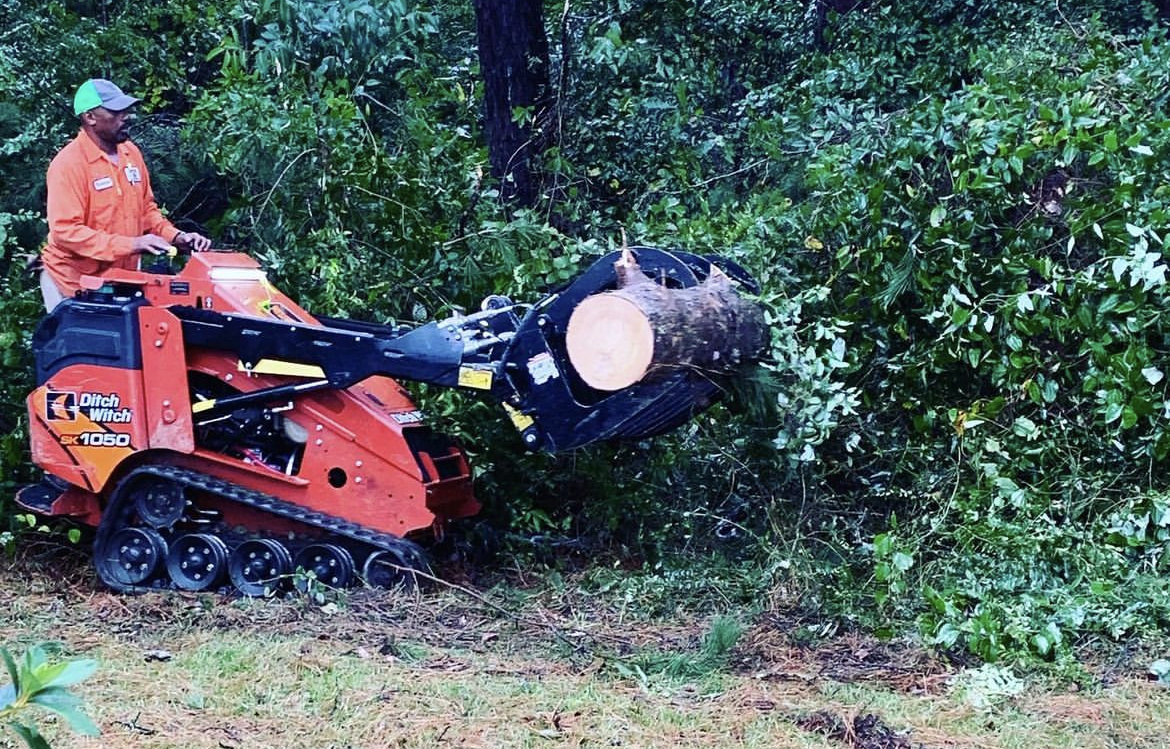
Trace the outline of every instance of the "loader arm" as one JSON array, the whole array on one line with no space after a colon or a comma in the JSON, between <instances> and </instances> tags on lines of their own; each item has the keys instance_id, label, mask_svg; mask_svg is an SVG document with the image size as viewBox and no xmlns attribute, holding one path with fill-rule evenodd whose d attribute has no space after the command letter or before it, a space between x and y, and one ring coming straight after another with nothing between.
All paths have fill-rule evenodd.
<instances>
[{"instance_id":1,"label":"loader arm","mask_svg":"<svg viewBox=\"0 0 1170 749\"><path fill-rule=\"evenodd\" d=\"M717 379L702 371L680 370L643 381L613 393L590 388L575 372L565 351L565 332L571 313L584 298L615 287L614 263L619 252L598 259L573 281L534 304L516 304L503 297L489 297L481 311L415 327L377 324L324 317L266 316L180 304L167 305L180 322L186 344L234 353L245 373L294 375L295 382L193 404L193 412L203 417L327 388L346 388L374 375L473 391L501 403L528 448L555 452L606 440L646 438L673 429L718 400L722 389ZM713 263L741 285L755 292L754 282L740 267L726 260L643 247L635 249L643 272L661 284L681 288L695 285L707 277Z\"/></svg>"}]
</instances>

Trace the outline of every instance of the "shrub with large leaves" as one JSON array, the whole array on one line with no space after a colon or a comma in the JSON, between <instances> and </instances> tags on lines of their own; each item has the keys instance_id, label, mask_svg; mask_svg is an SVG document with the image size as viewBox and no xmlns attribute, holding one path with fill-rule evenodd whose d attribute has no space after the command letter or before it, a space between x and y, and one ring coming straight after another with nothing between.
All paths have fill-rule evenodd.
<instances>
[{"instance_id":1,"label":"shrub with large leaves","mask_svg":"<svg viewBox=\"0 0 1170 749\"><path fill-rule=\"evenodd\" d=\"M25 716L30 708L39 708L62 717L74 731L89 736L97 736L101 732L82 709L82 700L69 689L92 675L98 667L94 660L52 661L43 647L35 646L28 649L23 658L17 659L6 648L0 647L0 659L4 663L10 683L0 687L0 721L21 737L30 749L48 749L49 745L34 722Z\"/></svg>"},{"instance_id":2,"label":"shrub with large leaves","mask_svg":"<svg viewBox=\"0 0 1170 749\"><path fill-rule=\"evenodd\" d=\"M1161 178L1170 168L1170 124L1146 103L1151 92L1164 92L1170 52L1160 34L1120 42L1097 27L1084 35L1056 31L975 52L971 59L980 76L952 93L927 98L902 110L856 118L843 139L821 150L807 170L807 225L820 250L813 265L835 280L823 314L848 322L847 345L856 363L851 376L867 414L844 430L855 454L825 450L826 462L844 466L838 487L864 486L870 504L915 517L874 542L875 582L884 595L915 590L906 579L919 580L930 604L925 626L944 645L967 644L989 659L1021 647L1048 656L1068 642L1061 634L1108 622L1111 635L1154 624L1167 608L1146 599L1143 615L1132 615L1131 602L1106 593L1124 585L1162 587L1125 563L1126 553L1102 543L1117 514L1133 514L1133 497L1167 487L1163 474L1170 445L1165 353L1170 345L1163 322L1167 306L1164 227L1168 205Z\"/></svg>"}]
</instances>

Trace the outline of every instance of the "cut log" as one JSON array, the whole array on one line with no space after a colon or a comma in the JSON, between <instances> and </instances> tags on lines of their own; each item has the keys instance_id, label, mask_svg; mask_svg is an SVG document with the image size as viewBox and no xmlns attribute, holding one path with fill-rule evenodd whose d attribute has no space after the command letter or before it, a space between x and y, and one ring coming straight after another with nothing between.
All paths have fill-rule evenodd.
<instances>
[{"instance_id":1,"label":"cut log","mask_svg":"<svg viewBox=\"0 0 1170 749\"><path fill-rule=\"evenodd\" d=\"M713 265L707 279L694 287L670 288L649 279L638 266L631 252L626 251L616 265L618 289L586 297L572 312L567 327L565 345L570 363L585 383L596 390L615 391L682 366L716 374L726 373L745 361L754 358L762 348L766 331L760 306L738 295L726 275Z\"/></svg>"}]
</instances>

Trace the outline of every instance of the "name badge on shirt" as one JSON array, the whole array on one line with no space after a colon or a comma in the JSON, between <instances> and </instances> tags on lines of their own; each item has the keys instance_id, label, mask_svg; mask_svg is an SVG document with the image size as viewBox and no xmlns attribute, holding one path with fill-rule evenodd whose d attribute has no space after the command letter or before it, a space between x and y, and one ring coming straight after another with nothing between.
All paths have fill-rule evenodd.
<instances>
[{"instance_id":1,"label":"name badge on shirt","mask_svg":"<svg viewBox=\"0 0 1170 749\"><path fill-rule=\"evenodd\" d=\"M114 182L112 178L108 176L93 180L93 188L98 191L108 189L114 186Z\"/></svg>"},{"instance_id":2,"label":"name badge on shirt","mask_svg":"<svg viewBox=\"0 0 1170 749\"><path fill-rule=\"evenodd\" d=\"M128 181L132 184L136 184L141 182L141 175L139 169L135 166L132 165L125 167L125 174Z\"/></svg>"}]
</instances>

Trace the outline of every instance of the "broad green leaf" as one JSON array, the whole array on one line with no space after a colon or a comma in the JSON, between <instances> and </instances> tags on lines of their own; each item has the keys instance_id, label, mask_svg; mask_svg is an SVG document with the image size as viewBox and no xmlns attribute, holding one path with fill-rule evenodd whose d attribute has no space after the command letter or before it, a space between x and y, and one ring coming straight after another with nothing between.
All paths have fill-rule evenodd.
<instances>
[{"instance_id":1,"label":"broad green leaf","mask_svg":"<svg viewBox=\"0 0 1170 749\"><path fill-rule=\"evenodd\" d=\"M41 689L53 685L56 680L68 667L68 662L58 662L56 663L41 663L32 669L32 674L35 678Z\"/></svg>"},{"instance_id":2,"label":"broad green leaf","mask_svg":"<svg viewBox=\"0 0 1170 749\"><path fill-rule=\"evenodd\" d=\"M31 671L48 662L49 658L46 649L41 645L34 645L27 650L25 654L26 665Z\"/></svg>"},{"instance_id":3,"label":"broad green leaf","mask_svg":"<svg viewBox=\"0 0 1170 749\"><path fill-rule=\"evenodd\" d=\"M1037 653L1042 656L1047 656L1051 650L1051 643L1048 637L1044 634L1037 634L1032 637L1032 644Z\"/></svg>"},{"instance_id":4,"label":"broad green leaf","mask_svg":"<svg viewBox=\"0 0 1170 749\"><path fill-rule=\"evenodd\" d=\"M936 228L941 225L947 214L946 208L941 205L936 205L930 213L929 222L931 226Z\"/></svg>"},{"instance_id":5,"label":"broad green leaf","mask_svg":"<svg viewBox=\"0 0 1170 749\"><path fill-rule=\"evenodd\" d=\"M9 675L9 678L14 688L19 692L20 686L20 674L14 659L11 654L6 648L0 647L0 656L3 660Z\"/></svg>"},{"instance_id":6,"label":"broad green leaf","mask_svg":"<svg viewBox=\"0 0 1170 749\"><path fill-rule=\"evenodd\" d=\"M1037 425L1032 420L1027 417L1021 416L1014 421L1012 428L1015 434L1031 439L1037 436L1039 432Z\"/></svg>"},{"instance_id":7,"label":"broad green leaf","mask_svg":"<svg viewBox=\"0 0 1170 749\"><path fill-rule=\"evenodd\" d=\"M1127 259L1123 257L1119 257L1114 259L1111 265L1111 270L1115 281L1120 282L1123 276L1129 267L1129 263Z\"/></svg>"},{"instance_id":8,"label":"broad green leaf","mask_svg":"<svg viewBox=\"0 0 1170 749\"><path fill-rule=\"evenodd\" d=\"M95 673L98 668L97 660L87 659L82 659L57 664L61 667L54 670L55 674L52 678L42 677L43 687L63 687L72 685L84 680Z\"/></svg>"},{"instance_id":9,"label":"broad green leaf","mask_svg":"<svg viewBox=\"0 0 1170 749\"><path fill-rule=\"evenodd\" d=\"M95 736L100 734L100 730L85 713L81 711L82 700L61 687L53 687L41 691L30 699L30 703L38 705L62 716L70 725L73 730L84 735Z\"/></svg>"},{"instance_id":10,"label":"broad green leaf","mask_svg":"<svg viewBox=\"0 0 1170 749\"><path fill-rule=\"evenodd\" d=\"M941 645L945 648L950 648L954 646L962 635L962 631L949 622L945 622L940 627L932 639L933 644Z\"/></svg>"},{"instance_id":11,"label":"broad green leaf","mask_svg":"<svg viewBox=\"0 0 1170 749\"><path fill-rule=\"evenodd\" d=\"M39 732L35 726L31 725L26 725L18 722L14 722L9 724L13 731L17 733L25 742L29 749L52 749L48 743Z\"/></svg>"},{"instance_id":12,"label":"broad green leaf","mask_svg":"<svg viewBox=\"0 0 1170 749\"><path fill-rule=\"evenodd\" d=\"M902 572L908 571L914 564L914 559L913 555L898 551L894 553L891 559L892 565L897 569Z\"/></svg>"}]
</instances>

